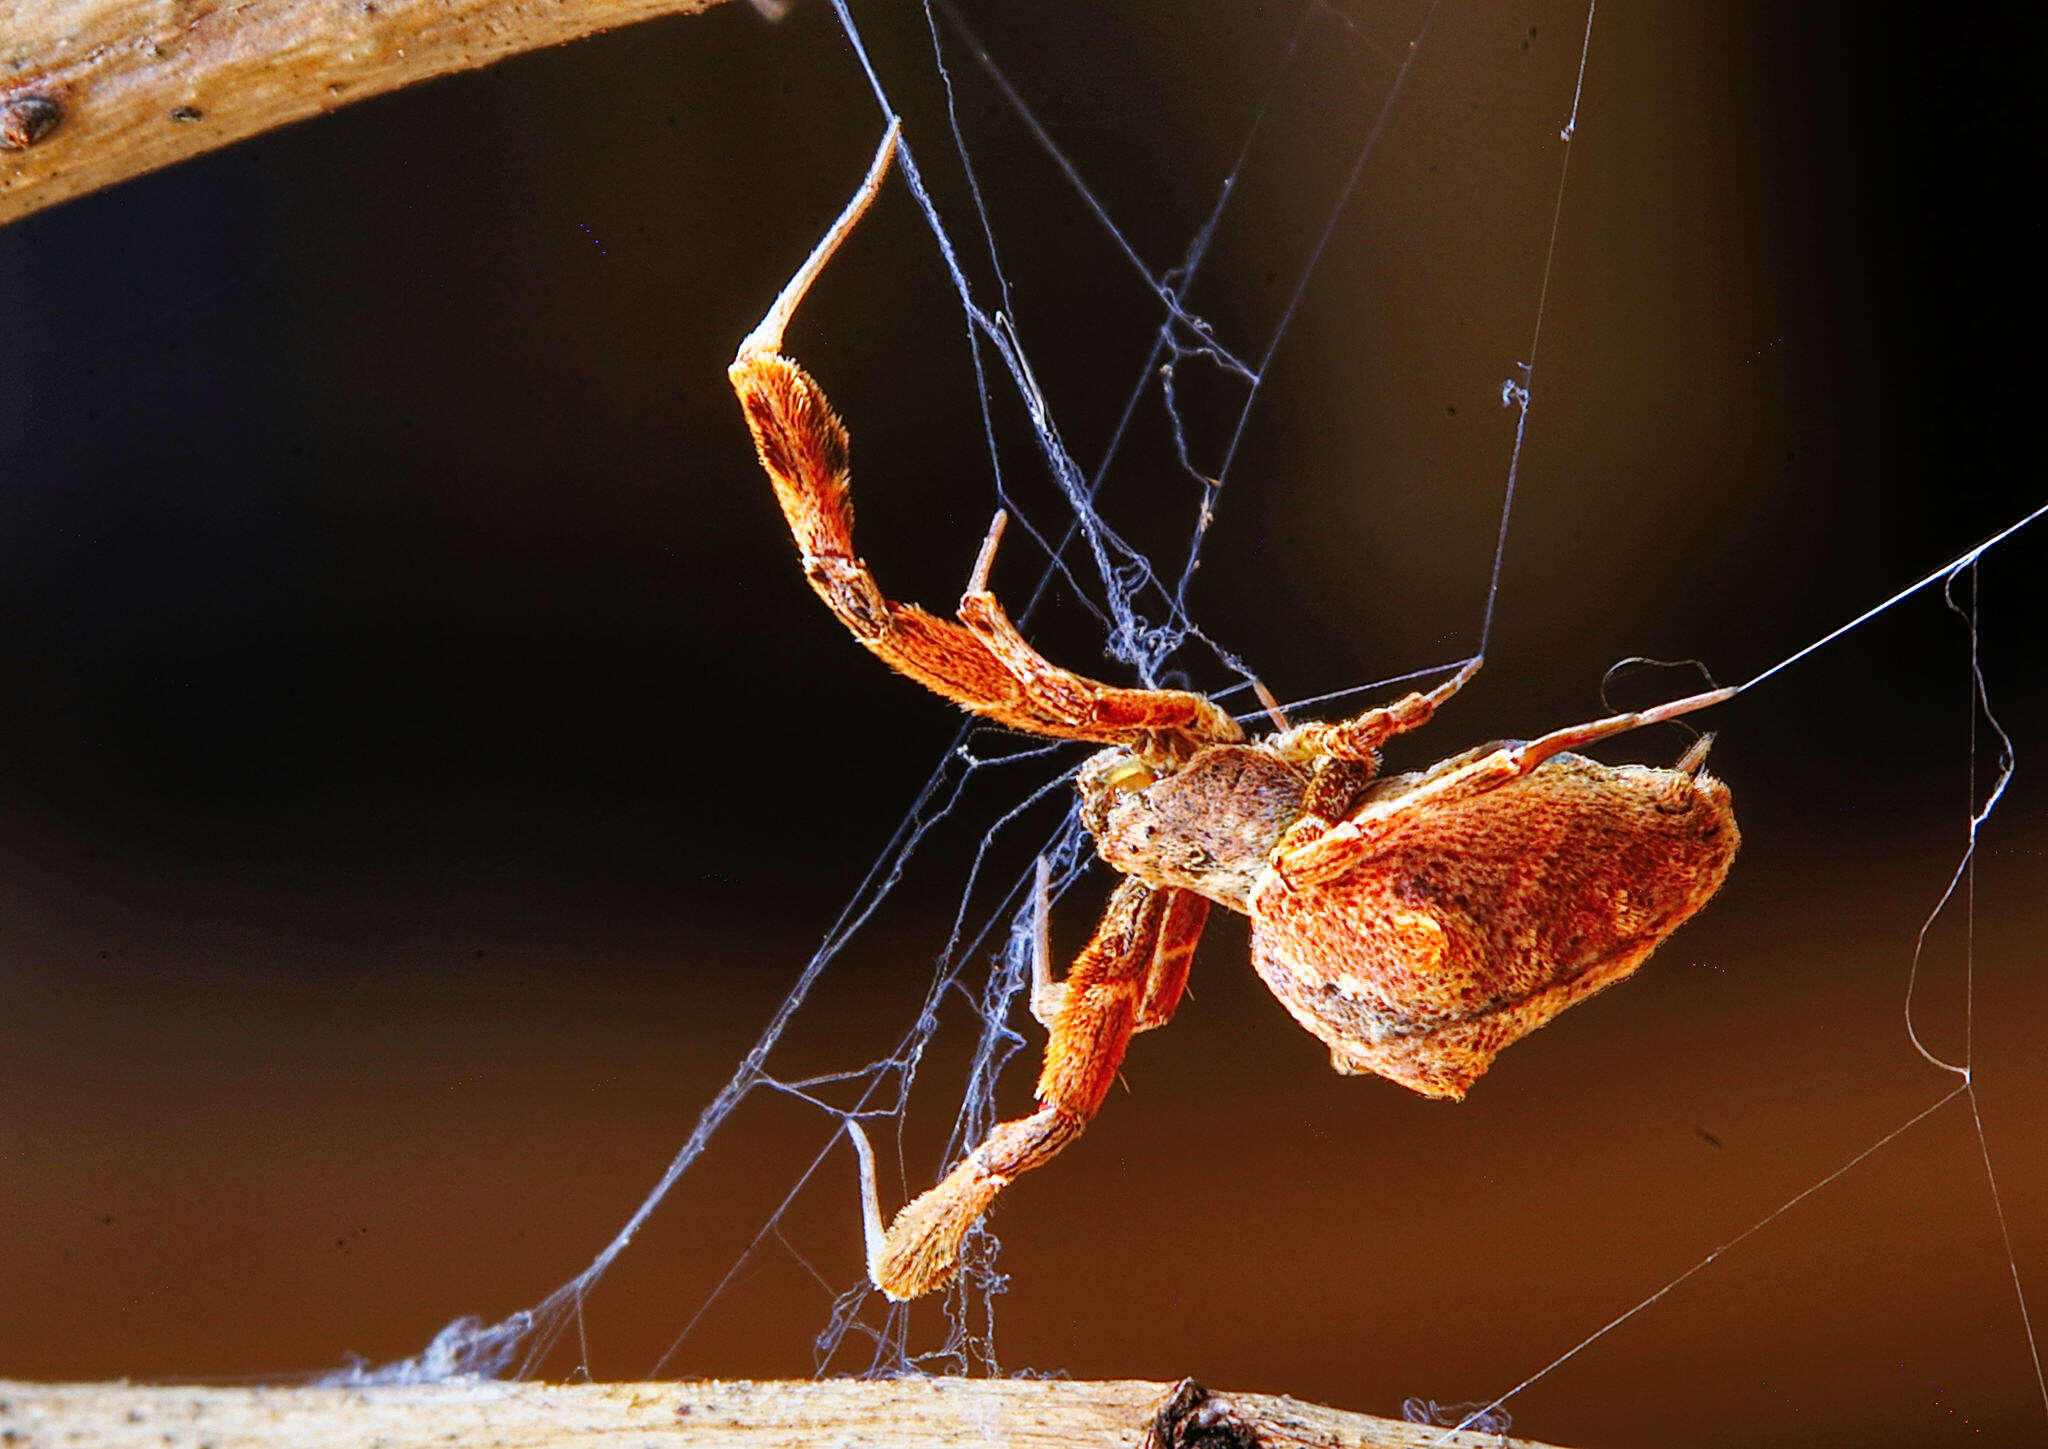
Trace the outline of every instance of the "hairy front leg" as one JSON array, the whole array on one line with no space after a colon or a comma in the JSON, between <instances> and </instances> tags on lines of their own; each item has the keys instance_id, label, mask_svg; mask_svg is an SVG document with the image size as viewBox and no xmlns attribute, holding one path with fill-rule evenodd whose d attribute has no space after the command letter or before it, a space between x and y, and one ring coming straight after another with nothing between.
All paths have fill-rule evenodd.
<instances>
[{"instance_id":1,"label":"hairy front leg","mask_svg":"<svg viewBox=\"0 0 2048 1449\"><path fill-rule=\"evenodd\" d=\"M817 595L857 640L895 669L973 712L1030 733L1148 749L1158 740L1167 754L1242 737L1230 718L1203 697L1186 691L1121 688L1053 666L1023 639L986 585L1004 518L997 514L955 622L887 598L854 546L849 436L817 382L781 351L784 333L804 295L878 193L898 137L893 123L859 192L739 348L728 374L811 584Z\"/></svg>"}]
</instances>

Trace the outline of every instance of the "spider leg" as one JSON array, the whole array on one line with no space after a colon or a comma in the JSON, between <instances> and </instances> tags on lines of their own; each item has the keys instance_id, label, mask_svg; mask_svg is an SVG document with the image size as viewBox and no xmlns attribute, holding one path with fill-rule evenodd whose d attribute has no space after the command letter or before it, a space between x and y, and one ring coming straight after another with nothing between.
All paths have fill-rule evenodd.
<instances>
[{"instance_id":1,"label":"spider leg","mask_svg":"<svg viewBox=\"0 0 2048 1449\"><path fill-rule=\"evenodd\" d=\"M1080 1135L1100 1107L1116 1075L1133 1032L1163 1023L1178 1002L1206 914L1207 901L1186 891L1154 889L1128 878L1116 890L1095 936L1069 969L1037 1089L1039 1110L1029 1117L1001 1123L938 1184L903 1208L886 1232L879 1255L870 1254L870 1279L892 1299L904 1301L941 1287L955 1272L959 1246L966 1233L1012 1179L1050 1160Z\"/></svg>"},{"instance_id":2,"label":"spider leg","mask_svg":"<svg viewBox=\"0 0 2048 1449\"><path fill-rule=\"evenodd\" d=\"M1056 1026L1066 998L1065 984L1054 981L1051 964L1050 926L1050 863L1043 855L1036 862L1036 884L1034 904L1034 934L1033 977L1029 1004L1033 1017L1049 1030Z\"/></svg>"},{"instance_id":3,"label":"spider leg","mask_svg":"<svg viewBox=\"0 0 2048 1449\"><path fill-rule=\"evenodd\" d=\"M1147 975L1144 994L1132 1029L1136 1033L1162 1026L1170 1019L1184 993L1194 947L1199 938L1207 913L1207 900L1190 892L1173 892L1161 930L1162 942L1185 942L1185 949L1176 948L1171 954L1155 953L1153 970ZM1034 956L1030 1008L1035 1020L1050 1030L1056 1027L1068 996L1068 983L1052 978L1049 924L1050 864L1043 856L1038 861L1034 929Z\"/></svg>"},{"instance_id":4,"label":"spider leg","mask_svg":"<svg viewBox=\"0 0 2048 1449\"><path fill-rule=\"evenodd\" d=\"M1295 889L1311 886L1343 874L1372 849L1376 838L1395 820L1411 816L1415 811L1448 805L1477 796L1524 777L1555 756L1640 727L1669 720L1729 699L1738 691L1726 688L1689 696L1645 711L1621 714L1555 731L1534 741L1504 747L1469 760L1382 804L1368 806L1352 817L1293 842L1284 841L1273 857L1273 868ZM1697 745L1685 758L1695 770L1704 762L1704 750Z\"/></svg>"},{"instance_id":5,"label":"spider leg","mask_svg":"<svg viewBox=\"0 0 2048 1449\"><path fill-rule=\"evenodd\" d=\"M1413 692L1392 704L1367 710L1345 721L1304 725L1274 741L1277 746L1303 758L1327 758L1374 763L1381 746L1392 736L1420 728L1478 672L1484 657L1474 657L1444 684L1426 693Z\"/></svg>"},{"instance_id":6,"label":"spider leg","mask_svg":"<svg viewBox=\"0 0 2048 1449\"><path fill-rule=\"evenodd\" d=\"M1185 691L1118 688L1051 665L1025 640L986 586L1004 516L997 514L956 623L886 597L854 547L848 435L819 386L779 349L788 324L804 295L877 194L896 146L897 126L892 122L863 186L740 347L728 373L814 591L858 641L898 671L975 713L1028 733L1180 754L1202 743L1241 740L1242 733L1226 714L1200 695Z\"/></svg>"},{"instance_id":7,"label":"spider leg","mask_svg":"<svg viewBox=\"0 0 2048 1449\"><path fill-rule=\"evenodd\" d=\"M1278 699L1262 680L1253 675L1249 682L1262 707L1279 731L1284 732L1293 728Z\"/></svg>"},{"instance_id":8,"label":"spider leg","mask_svg":"<svg viewBox=\"0 0 2048 1449\"><path fill-rule=\"evenodd\" d=\"M1715 738L1713 731L1701 735L1671 768L1675 774L1694 776L1702 769Z\"/></svg>"},{"instance_id":9,"label":"spider leg","mask_svg":"<svg viewBox=\"0 0 2048 1449\"><path fill-rule=\"evenodd\" d=\"M1059 733L1116 743L1133 742L1152 732L1182 734L1192 742L1227 742L1242 739L1242 732L1226 713L1199 694L1171 689L1128 689L1101 684L1050 663L1027 641L986 584L1008 519L1005 511L996 512L957 610L960 621L1010 673L1038 717L1060 723Z\"/></svg>"},{"instance_id":10,"label":"spider leg","mask_svg":"<svg viewBox=\"0 0 2048 1449\"><path fill-rule=\"evenodd\" d=\"M741 343L736 357L779 351L788 323L808 290L878 196L897 149L901 130L900 117L892 116L865 177L849 203L787 283L760 322Z\"/></svg>"},{"instance_id":11,"label":"spider leg","mask_svg":"<svg viewBox=\"0 0 2048 1449\"><path fill-rule=\"evenodd\" d=\"M1193 956L1203 930L1209 908L1208 899L1189 891L1166 891L1167 906L1133 1026L1134 1032L1144 1032L1165 1025L1176 1011L1185 991Z\"/></svg>"}]
</instances>

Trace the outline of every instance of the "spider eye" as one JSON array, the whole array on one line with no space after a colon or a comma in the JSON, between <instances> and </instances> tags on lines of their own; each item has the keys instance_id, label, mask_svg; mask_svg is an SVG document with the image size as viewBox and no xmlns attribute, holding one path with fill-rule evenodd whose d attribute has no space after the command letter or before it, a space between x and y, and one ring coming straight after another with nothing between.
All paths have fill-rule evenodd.
<instances>
[{"instance_id":1,"label":"spider eye","mask_svg":"<svg viewBox=\"0 0 2048 1449\"><path fill-rule=\"evenodd\" d=\"M1133 759L1118 765L1106 772L1102 779L1103 788L1113 793L1141 790L1154 783L1157 778L1156 774L1140 761Z\"/></svg>"}]
</instances>

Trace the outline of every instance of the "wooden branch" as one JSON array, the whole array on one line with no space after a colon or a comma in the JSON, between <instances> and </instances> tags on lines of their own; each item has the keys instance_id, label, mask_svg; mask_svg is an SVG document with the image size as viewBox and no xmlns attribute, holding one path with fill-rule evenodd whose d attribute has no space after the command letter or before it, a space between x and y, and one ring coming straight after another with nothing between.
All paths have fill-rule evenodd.
<instances>
[{"instance_id":1,"label":"wooden branch","mask_svg":"<svg viewBox=\"0 0 2048 1449\"><path fill-rule=\"evenodd\" d=\"M1264 1449L1408 1449L1441 1443L1463 1449L1544 1449L1527 1441L1372 1418L1265 1394L1209 1395L1197 1385L1128 1381L978 1380L943 1378L884 1381L757 1381L555 1385L489 1381L428 1386L360 1388L202 1388L91 1384L47 1385L0 1381L0 1441L17 1449L120 1449L204 1444L223 1449L353 1449L370 1444L476 1449L482 1446L661 1446L665 1449L797 1449L863 1443L915 1448L995 1443L1013 1449L1184 1449L1197 1445L1256 1444Z\"/></svg>"},{"instance_id":2,"label":"wooden branch","mask_svg":"<svg viewBox=\"0 0 2048 1449\"><path fill-rule=\"evenodd\" d=\"M702 11L719 0L0 0L0 225L43 207L372 95L650 17Z\"/></svg>"}]
</instances>

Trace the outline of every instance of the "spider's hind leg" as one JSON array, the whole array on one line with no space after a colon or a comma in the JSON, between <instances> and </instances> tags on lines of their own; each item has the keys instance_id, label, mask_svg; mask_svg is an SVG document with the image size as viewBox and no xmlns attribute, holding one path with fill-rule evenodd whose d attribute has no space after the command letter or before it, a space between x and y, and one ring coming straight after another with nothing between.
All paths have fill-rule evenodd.
<instances>
[{"instance_id":1,"label":"spider's hind leg","mask_svg":"<svg viewBox=\"0 0 2048 1449\"><path fill-rule=\"evenodd\" d=\"M1050 1030L1055 1027L1066 1000L1066 984L1053 980L1051 960L1050 927L1051 868L1048 859L1041 855L1036 862L1033 944L1033 974L1029 1002L1031 1013L1039 1023Z\"/></svg>"},{"instance_id":2,"label":"spider's hind leg","mask_svg":"<svg viewBox=\"0 0 2048 1449\"><path fill-rule=\"evenodd\" d=\"M938 1184L905 1207L891 1223L869 1265L870 1279L892 1299L906 1300L941 1287L955 1272L960 1242L1012 1179L1049 1161L1083 1132L1113 1084L1133 1032L1163 1023L1177 1004L1206 914L1207 901L1184 890L1156 890L1128 878L1118 888L1092 941L1076 960L1063 983L1037 1093L1040 1109L1029 1117L1001 1123Z\"/></svg>"}]
</instances>

